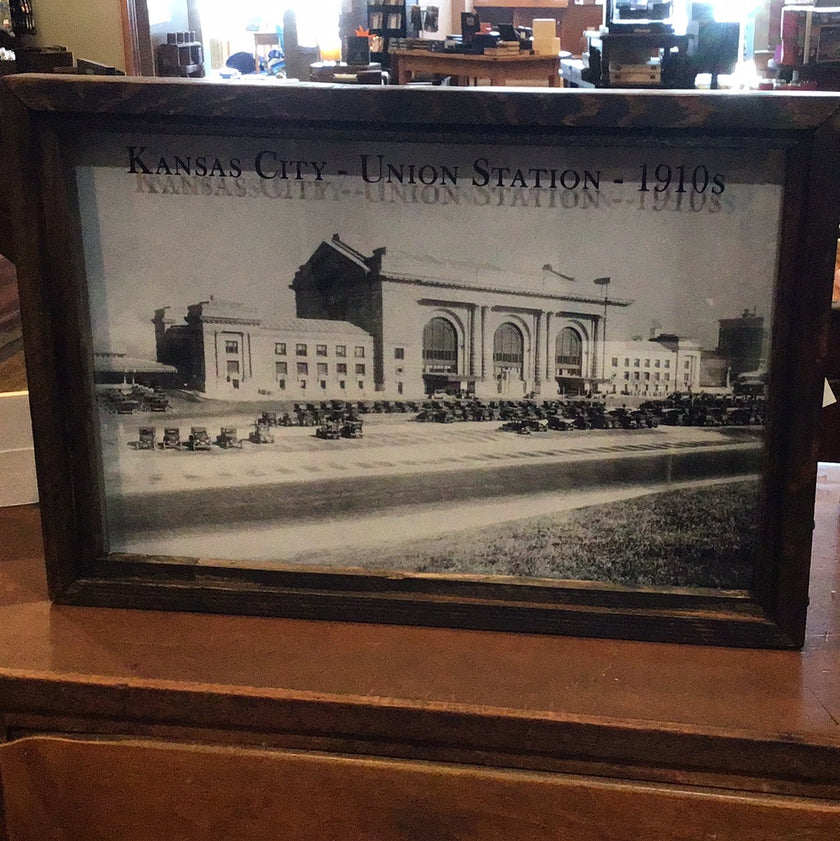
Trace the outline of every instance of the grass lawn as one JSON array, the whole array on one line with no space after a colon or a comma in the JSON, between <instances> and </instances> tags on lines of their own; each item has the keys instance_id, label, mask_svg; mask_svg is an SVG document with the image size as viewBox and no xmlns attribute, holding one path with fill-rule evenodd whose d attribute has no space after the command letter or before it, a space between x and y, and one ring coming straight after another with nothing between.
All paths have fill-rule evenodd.
<instances>
[{"instance_id":1,"label":"grass lawn","mask_svg":"<svg viewBox=\"0 0 840 841\"><path fill-rule=\"evenodd\" d=\"M375 559L363 564L366 568L400 570L430 573L480 574L613 582L618 584L742 589L750 585L756 549L758 526L758 482L753 480L693 489L668 490L616 503L592 506L556 515L547 515L395 545L377 552Z\"/></svg>"}]
</instances>

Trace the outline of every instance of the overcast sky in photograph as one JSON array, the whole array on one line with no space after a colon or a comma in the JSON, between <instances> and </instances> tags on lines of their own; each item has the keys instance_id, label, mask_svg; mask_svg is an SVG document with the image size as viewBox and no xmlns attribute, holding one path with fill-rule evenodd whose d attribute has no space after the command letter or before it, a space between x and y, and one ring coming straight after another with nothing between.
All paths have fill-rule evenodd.
<instances>
[{"instance_id":1,"label":"overcast sky in photograph","mask_svg":"<svg viewBox=\"0 0 840 841\"><path fill-rule=\"evenodd\" d=\"M82 165L77 171L95 349L154 358L153 310L166 305L179 321L188 305L213 297L241 302L268 316L294 314L294 298L288 284L321 241L338 232L344 242L365 254L385 246L388 262L426 268L424 275L478 286L502 283L510 288L602 297L593 279L610 276L609 296L634 300L632 306L610 315L610 339L649 335L652 328L685 336L709 348L716 347L718 319L736 317L749 308L769 320L782 190L773 182L772 161L747 172L743 154L609 150L474 147L454 150L400 144L321 146L272 143L273 159L326 161L324 181L316 184L311 173L302 182L260 179L248 164L268 141L217 141L210 156L226 166L235 155L245 170L235 186L231 177L194 180L213 195L180 195L148 192L148 183L163 185L165 178L149 181L127 171L122 149L110 149L102 166ZM473 186L475 157L527 174L529 168L601 172L601 194L595 202L592 190L530 190ZM722 194L659 194L639 191L640 161L650 164L648 177L663 160L675 174L681 163L690 175L698 165L725 176ZM362 154L375 162L379 153L407 170L409 163L427 164L426 174L457 169L457 185L414 187L362 182L359 161ZM164 142L144 154L146 165L174 152ZM546 263L576 280L569 282L541 269Z\"/></svg>"}]
</instances>

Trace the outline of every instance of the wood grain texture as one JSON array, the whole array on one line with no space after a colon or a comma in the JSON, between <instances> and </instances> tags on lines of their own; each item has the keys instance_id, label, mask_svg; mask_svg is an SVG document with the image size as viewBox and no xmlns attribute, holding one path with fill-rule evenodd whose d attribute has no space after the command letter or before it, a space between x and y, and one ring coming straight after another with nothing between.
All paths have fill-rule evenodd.
<instances>
[{"instance_id":1,"label":"wood grain texture","mask_svg":"<svg viewBox=\"0 0 840 841\"><path fill-rule=\"evenodd\" d=\"M121 0L120 5L124 52L126 60L125 72L129 75L142 76L154 76L154 65L153 48L150 35L148 4L146 0Z\"/></svg>"},{"instance_id":2,"label":"wood grain texture","mask_svg":"<svg viewBox=\"0 0 840 841\"><path fill-rule=\"evenodd\" d=\"M681 788L612 782L583 777L566 777L408 762L316 756L276 751L212 748L146 741L104 742L33 738L0 747L0 770L6 792L9 841L49 841L70 838L135 841L237 839L248 841L293 839L359 841L375 839L476 839L520 841L542 838L563 841L690 841L719 837L732 841L833 841L840 832L840 804L765 796L716 793Z\"/></svg>"},{"instance_id":3,"label":"wood grain texture","mask_svg":"<svg viewBox=\"0 0 840 841\"><path fill-rule=\"evenodd\" d=\"M27 109L5 88L0 85L0 109L3 115L3 153L11 163L9 186L9 204L12 209L16 248L16 268L29 371L29 391L37 469L39 498L51 514L43 523L45 541L51 557L68 550L76 556L76 513L65 504L73 495L74 478L66 440L56 433L56 420L64 418L62 392L57 386L61 378L57 368L62 355L60 344L71 337L61 328L63 319L49 272L50 253L60 263L59 254L66 254L68 243L47 245L44 223L45 195L50 189L44 185L41 155L44 139L36 138ZM64 588L77 576L72 565L63 566L50 563L54 593ZM57 212L69 219L70 209L64 204Z\"/></svg>"},{"instance_id":4,"label":"wood grain texture","mask_svg":"<svg viewBox=\"0 0 840 841\"><path fill-rule=\"evenodd\" d=\"M709 131L743 132L757 137L770 131L808 131L830 119L837 109L837 97L826 93L779 94L772 91L740 94L655 91L635 96L616 90L583 91L565 90L440 90L309 84L278 86L250 83L215 83L203 80L61 77L39 74L23 74L3 80L25 108L41 113L143 115L153 118L181 116L244 120L246 124L260 124L280 119L327 125L345 123L387 123L398 126L431 125L534 128L538 126L612 130L691 129Z\"/></svg>"},{"instance_id":5,"label":"wood grain texture","mask_svg":"<svg viewBox=\"0 0 840 841\"><path fill-rule=\"evenodd\" d=\"M795 247L783 241L781 260L787 260L789 251L796 254L790 277L807 280L817 288L812 296L796 291L797 284L780 283L776 306L779 317L773 325L784 324L774 341L789 341L796 336L799 352L791 353L778 349L773 358L778 362L777 381L769 387L784 391L784 400L776 400L776 407L802 407L802 411L789 411L784 419L776 418L779 444L775 457L784 464L777 479L770 478L769 486L785 490L779 513L780 540L773 588L774 598L771 609L779 624L801 643L805 628L804 615L807 606L808 570L796 561L811 543L811 509L807 502L817 462L817 437L826 353L831 292L826 282L834 267L832 248L836 249L838 212L830 202L840 191L840 144L836 141L840 122L836 114L815 133L806 176L795 186L789 183L789 192L800 196L799 238ZM809 365L813 376L803 375L803 365Z\"/></svg>"},{"instance_id":6,"label":"wood grain texture","mask_svg":"<svg viewBox=\"0 0 840 841\"><path fill-rule=\"evenodd\" d=\"M811 614L803 652L756 651L426 628L54 606L47 601L37 510L27 506L0 511L0 714L7 739L40 732L138 736L205 743L279 747L552 772L840 800L840 612L837 604L840 474L822 477L817 504Z\"/></svg>"}]
</instances>

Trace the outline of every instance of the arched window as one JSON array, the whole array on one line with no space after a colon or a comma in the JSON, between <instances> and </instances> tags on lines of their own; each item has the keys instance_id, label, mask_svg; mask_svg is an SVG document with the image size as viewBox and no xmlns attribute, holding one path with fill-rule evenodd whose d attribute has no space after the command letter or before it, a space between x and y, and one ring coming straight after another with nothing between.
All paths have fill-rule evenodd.
<instances>
[{"instance_id":1,"label":"arched window","mask_svg":"<svg viewBox=\"0 0 840 841\"><path fill-rule=\"evenodd\" d=\"M455 328L447 319L440 317L434 317L425 325L423 333L423 359L424 371L429 372L457 373L457 336Z\"/></svg>"},{"instance_id":2,"label":"arched window","mask_svg":"<svg viewBox=\"0 0 840 841\"><path fill-rule=\"evenodd\" d=\"M580 334L569 326L561 330L556 341L556 362L559 373L575 376L582 376L582 342Z\"/></svg>"},{"instance_id":3,"label":"arched window","mask_svg":"<svg viewBox=\"0 0 840 841\"><path fill-rule=\"evenodd\" d=\"M497 376L501 374L507 377L523 378L524 339L521 330L514 324L507 322L499 326L494 335L493 361Z\"/></svg>"}]
</instances>

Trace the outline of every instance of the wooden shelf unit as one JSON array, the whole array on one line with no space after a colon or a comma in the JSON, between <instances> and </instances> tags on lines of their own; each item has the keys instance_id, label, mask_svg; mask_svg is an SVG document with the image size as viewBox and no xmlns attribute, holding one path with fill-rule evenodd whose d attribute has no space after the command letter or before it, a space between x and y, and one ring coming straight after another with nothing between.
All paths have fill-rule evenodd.
<instances>
[{"instance_id":1,"label":"wooden shelf unit","mask_svg":"<svg viewBox=\"0 0 840 841\"><path fill-rule=\"evenodd\" d=\"M241 814L249 841L336 838L337 826L346 840L435 838L434 826L461 827L456 837L532 841L536 827L554 826L553 837L589 841L685 841L715 837L738 841L833 841L840 836L840 612L835 596L839 581L840 466L822 470L818 484L810 618L803 652L751 650L428 628L51 605L47 599L37 507L0 509L0 742L8 841L59 839L32 824L26 796L39 798L56 824L89 819L106 834L81 833L74 837L117 837L129 841L165 836L197 841L210 816ZM122 831L107 836L114 820Z\"/></svg>"}]
</instances>

